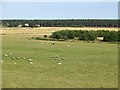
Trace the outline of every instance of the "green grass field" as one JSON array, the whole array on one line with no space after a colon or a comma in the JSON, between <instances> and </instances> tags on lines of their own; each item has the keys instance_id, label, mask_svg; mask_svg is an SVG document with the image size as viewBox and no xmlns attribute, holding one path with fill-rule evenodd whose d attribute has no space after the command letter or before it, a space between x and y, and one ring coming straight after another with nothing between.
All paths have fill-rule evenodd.
<instances>
[{"instance_id":1,"label":"green grass field","mask_svg":"<svg viewBox=\"0 0 120 90\"><path fill-rule=\"evenodd\" d=\"M52 45L52 41L29 40L29 36L23 34L9 33L5 34L7 35L2 35L3 43L2 41L3 56L2 54L3 62L3 76L3 88L102 88L100 87L107 88L117 88L118 86L118 48L117 44L103 43L90 43L79 41L75 42L65 41L67 42L57 41L56 40L55 45ZM32 58L34 61L32 65L29 64L28 59ZM52 56L57 55L59 56L58 60L53 60ZM12 60L12 56L16 57L20 57L19 61L16 59ZM13 54L13 56L9 55L10 52L14 53ZM66 58L63 60L59 59L62 57ZM4 54L8 54L7 58L6 56L5 58ZM59 65L58 64L59 62L63 64ZM27 60L22 59L25 57ZM70 45L70 47L67 46ZM16 62L16 64L13 63Z\"/></svg>"}]
</instances>

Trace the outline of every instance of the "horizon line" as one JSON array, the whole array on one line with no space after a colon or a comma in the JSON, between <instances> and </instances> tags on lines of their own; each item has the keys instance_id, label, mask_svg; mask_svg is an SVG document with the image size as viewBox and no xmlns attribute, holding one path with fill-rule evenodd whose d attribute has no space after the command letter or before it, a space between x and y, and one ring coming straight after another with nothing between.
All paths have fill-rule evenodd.
<instances>
[{"instance_id":1,"label":"horizon line","mask_svg":"<svg viewBox=\"0 0 120 90\"><path fill-rule=\"evenodd\" d=\"M73 20L86 19L107 19L111 20L116 19L120 19L118 18L0 18L0 20Z\"/></svg>"}]
</instances>

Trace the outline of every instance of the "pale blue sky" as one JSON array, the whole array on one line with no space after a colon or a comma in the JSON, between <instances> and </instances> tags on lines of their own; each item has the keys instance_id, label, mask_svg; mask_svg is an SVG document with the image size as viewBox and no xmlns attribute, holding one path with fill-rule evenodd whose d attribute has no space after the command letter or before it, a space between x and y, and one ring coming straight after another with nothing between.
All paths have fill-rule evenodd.
<instances>
[{"instance_id":1,"label":"pale blue sky","mask_svg":"<svg viewBox=\"0 0 120 90\"><path fill-rule=\"evenodd\" d=\"M77 2L73 3L67 2L50 2L51 3L47 2L46 3L38 2L5 2L3 3L2 4L2 18L5 19L37 19L91 19L96 18L103 19L117 19L118 17L118 3L116 2L84 2Z\"/></svg>"}]
</instances>

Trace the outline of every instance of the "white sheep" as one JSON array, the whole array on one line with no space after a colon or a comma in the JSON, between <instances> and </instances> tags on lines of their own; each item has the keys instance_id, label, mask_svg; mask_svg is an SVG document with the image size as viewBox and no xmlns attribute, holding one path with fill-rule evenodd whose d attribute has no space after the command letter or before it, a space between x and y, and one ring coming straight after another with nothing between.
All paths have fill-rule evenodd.
<instances>
[{"instance_id":1,"label":"white sheep","mask_svg":"<svg viewBox=\"0 0 120 90\"><path fill-rule=\"evenodd\" d=\"M57 58L58 58L58 55L54 56Z\"/></svg>"},{"instance_id":2,"label":"white sheep","mask_svg":"<svg viewBox=\"0 0 120 90\"><path fill-rule=\"evenodd\" d=\"M56 56L53 56L54 61L55 60L59 59L58 58L57 54Z\"/></svg>"},{"instance_id":3,"label":"white sheep","mask_svg":"<svg viewBox=\"0 0 120 90\"><path fill-rule=\"evenodd\" d=\"M18 60L20 57L17 57Z\"/></svg>"},{"instance_id":4,"label":"white sheep","mask_svg":"<svg viewBox=\"0 0 120 90\"><path fill-rule=\"evenodd\" d=\"M33 62L29 62L29 64L33 64Z\"/></svg>"},{"instance_id":5,"label":"white sheep","mask_svg":"<svg viewBox=\"0 0 120 90\"><path fill-rule=\"evenodd\" d=\"M67 46L70 47L70 45Z\"/></svg>"},{"instance_id":6,"label":"white sheep","mask_svg":"<svg viewBox=\"0 0 120 90\"><path fill-rule=\"evenodd\" d=\"M16 64L16 62L13 63Z\"/></svg>"},{"instance_id":7,"label":"white sheep","mask_svg":"<svg viewBox=\"0 0 120 90\"><path fill-rule=\"evenodd\" d=\"M26 58L22 58L25 60L26 60Z\"/></svg>"},{"instance_id":8,"label":"white sheep","mask_svg":"<svg viewBox=\"0 0 120 90\"><path fill-rule=\"evenodd\" d=\"M3 55L6 57L9 55L5 54Z\"/></svg>"},{"instance_id":9,"label":"white sheep","mask_svg":"<svg viewBox=\"0 0 120 90\"><path fill-rule=\"evenodd\" d=\"M63 56L61 59L64 60Z\"/></svg>"},{"instance_id":10,"label":"white sheep","mask_svg":"<svg viewBox=\"0 0 120 90\"><path fill-rule=\"evenodd\" d=\"M58 65L61 65L63 63L58 63Z\"/></svg>"},{"instance_id":11,"label":"white sheep","mask_svg":"<svg viewBox=\"0 0 120 90\"><path fill-rule=\"evenodd\" d=\"M32 59L28 59L29 63L30 62L34 61Z\"/></svg>"}]
</instances>

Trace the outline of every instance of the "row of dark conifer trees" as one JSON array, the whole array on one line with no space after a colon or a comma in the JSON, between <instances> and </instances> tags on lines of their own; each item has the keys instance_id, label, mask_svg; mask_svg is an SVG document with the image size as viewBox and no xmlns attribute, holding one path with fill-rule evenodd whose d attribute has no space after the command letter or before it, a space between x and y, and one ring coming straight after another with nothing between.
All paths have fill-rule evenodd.
<instances>
[{"instance_id":1,"label":"row of dark conifer trees","mask_svg":"<svg viewBox=\"0 0 120 90\"><path fill-rule=\"evenodd\" d=\"M29 27L39 27L37 26L44 27L117 27L119 26L118 21L117 19L63 19L59 20L61 19L58 19L54 20L0 20L2 21L2 25L8 27L17 27L18 25L22 25L22 27L26 27L25 25L26 23L29 24Z\"/></svg>"}]
</instances>

